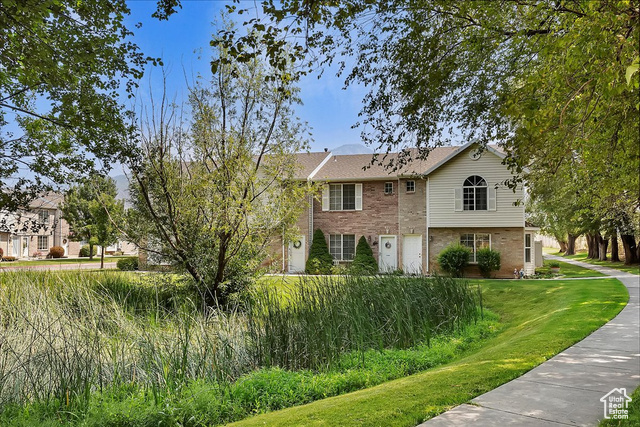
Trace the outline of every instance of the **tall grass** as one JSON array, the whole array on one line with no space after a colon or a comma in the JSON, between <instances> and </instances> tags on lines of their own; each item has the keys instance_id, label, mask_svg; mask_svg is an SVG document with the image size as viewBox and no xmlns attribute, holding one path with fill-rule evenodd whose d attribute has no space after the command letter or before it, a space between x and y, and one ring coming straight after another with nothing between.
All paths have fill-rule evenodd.
<instances>
[{"instance_id":1,"label":"tall grass","mask_svg":"<svg viewBox=\"0 0 640 427\"><path fill-rule=\"evenodd\" d=\"M429 279L422 277L377 276L373 277L346 276L339 279L324 277L313 277L303 278L300 285L287 292L288 298L286 303L281 303L282 295L274 287L264 287L255 292L249 305L248 332L253 344L254 358L260 366L277 366L292 369L320 369L331 366L345 353L355 351L362 353L368 349L407 348L430 339L433 334L459 328L475 319L479 312L477 298L466 282L440 277Z\"/></svg>"},{"instance_id":2,"label":"tall grass","mask_svg":"<svg viewBox=\"0 0 640 427\"><path fill-rule=\"evenodd\" d=\"M309 279L283 293L271 287L256 288L239 311L202 310L201 302L188 284L167 275L139 276L131 273L53 272L13 272L0 274L0 405L55 401L71 412L86 409L92 393L132 387L153 396L156 402L196 380L223 386L258 368L275 366L287 369L321 369L335 365L345 353L357 352L363 356L370 349L406 348L428 340L436 334L461 328L478 315L477 298L466 283L445 278L357 277Z\"/></svg>"}]
</instances>

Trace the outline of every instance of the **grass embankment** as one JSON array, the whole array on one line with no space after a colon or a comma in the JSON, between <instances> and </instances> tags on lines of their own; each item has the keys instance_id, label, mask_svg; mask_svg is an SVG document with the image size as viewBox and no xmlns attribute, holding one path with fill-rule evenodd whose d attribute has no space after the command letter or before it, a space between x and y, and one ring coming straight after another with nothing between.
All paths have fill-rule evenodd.
<instances>
[{"instance_id":1,"label":"grass embankment","mask_svg":"<svg viewBox=\"0 0 640 427\"><path fill-rule=\"evenodd\" d=\"M550 266L551 263L556 262L559 264L560 270L558 274L563 278L572 278L595 277L605 277L606 275L597 271L572 264L565 262L545 259L543 262L543 267L536 268L536 273L544 275L551 273Z\"/></svg>"},{"instance_id":2,"label":"grass embankment","mask_svg":"<svg viewBox=\"0 0 640 427\"><path fill-rule=\"evenodd\" d=\"M356 390L443 364L480 344L495 331L493 320L474 322L479 319L476 292L464 282L445 278L354 277L322 278L290 287L286 297L273 286L255 290L238 311L202 311L188 284L178 282L175 275L150 275L146 277L126 273L46 272L29 271L0 274L0 403L0 425L158 426L207 426L234 420L268 410L278 409ZM431 337L431 348L425 343Z\"/></svg>"},{"instance_id":3,"label":"grass embankment","mask_svg":"<svg viewBox=\"0 0 640 427\"><path fill-rule=\"evenodd\" d=\"M483 296L486 307L500 315L504 326L498 335L487 340L480 349L450 364L374 387L342 396L326 399L306 405L253 417L234 424L238 426L267 425L289 426L310 425L334 426L363 425L412 426L473 398L517 377L583 338L616 315L626 304L628 294L624 286L615 279L578 280L538 281L525 280L511 281L482 281Z\"/></svg>"},{"instance_id":4,"label":"grass embankment","mask_svg":"<svg viewBox=\"0 0 640 427\"><path fill-rule=\"evenodd\" d=\"M24 261L8 261L0 263L0 268L7 267L54 266L58 265L79 264L94 264L99 265L100 261L100 256L96 256L92 259L86 258L66 258L38 260ZM105 263L116 262L122 259L138 258L136 256L105 256L104 261Z\"/></svg>"}]
</instances>

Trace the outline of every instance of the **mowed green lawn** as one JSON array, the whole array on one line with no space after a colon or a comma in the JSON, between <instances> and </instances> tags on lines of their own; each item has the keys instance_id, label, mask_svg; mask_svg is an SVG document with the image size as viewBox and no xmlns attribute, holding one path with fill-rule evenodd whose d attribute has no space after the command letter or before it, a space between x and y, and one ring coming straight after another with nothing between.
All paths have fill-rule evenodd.
<instances>
[{"instance_id":1,"label":"mowed green lawn","mask_svg":"<svg viewBox=\"0 0 640 427\"><path fill-rule=\"evenodd\" d=\"M582 267L572 264L565 262L560 261L556 261L560 266L560 270L558 274L565 278L572 278L595 277L605 277L606 275L591 269ZM550 268L549 264L555 261L553 260L546 260L546 258L543 262L543 267L536 268L536 272L544 274L550 272Z\"/></svg>"},{"instance_id":2,"label":"mowed green lawn","mask_svg":"<svg viewBox=\"0 0 640 427\"><path fill-rule=\"evenodd\" d=\"M558 252L558 248L543 247L543 253L562 257L568 259L570 259L587 263L615 269L631 273L640 275L640 264L630 265L626 265L622 262L602 261L587 258L588 253L585 251L580 251L574 255L565 256L562 252Z\"/></svg>"},{"instance_id":3,"label":"mowed green lawn","mask_svg":"<svg viewBox=\"0 0 640 427\"><path fill-rule=\"evenodd\" d=\"M441 367L364 390L246 419L232 425L242 426L267 425L290 426L310 425L333 426L358 425L412 426L473 398L519 376L580 340L615 316L625 305L628 299L626 288L615 279L578 279L574 280L494 280L474 281L482 284L484 305L501 316L503 328L499 334L489 339L480 349L463 355L456 361Z\"/></svg>"}]
</instances>

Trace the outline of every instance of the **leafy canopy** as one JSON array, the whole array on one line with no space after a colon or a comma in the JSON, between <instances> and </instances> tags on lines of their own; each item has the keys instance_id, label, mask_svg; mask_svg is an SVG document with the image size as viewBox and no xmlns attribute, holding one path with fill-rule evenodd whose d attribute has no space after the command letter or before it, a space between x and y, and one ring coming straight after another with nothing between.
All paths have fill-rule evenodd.
<instances>
[{"instance_id":1,"label":"leafy canopy","mask_svg":"<svg viewBox=\"0 0 640 427\"><path fill-rule=\"evenodd\" d=\"M221 63L208 80L200 79L190 89L188 109L170 104L165 96L147 118L143 116L139 124L141 139L139 161L130 165L133 180L131 190L136 210L129 219L130 240L137 242L153 257L157 256L191 275L210 305L223 304L243 290L256 273L265 257L265 250L272 238L285 232L285 240L294 236L296 220L303 211L308 185L295 180L298 167L294 154L306 148L305 127L293 114L292 107L297 101L298 90L284 71L274 79L265 79L273 70L257 55L250 61L238 61L222 49L214 49L214 60ZM263 47L259 45L254 47L259 53ZM183 119L183 114L191 118L189 122Z\"/></svg>"},{"instance_id":2,"label":"leafy canopy","mask_svg":"<svg viewBox=\"0 0 640 427\"><path fill-rule=\"evenodd\" d=\"M25 205L37 195L68 182L82 171L83 177L89 172L109 168L111 164L130 154L130 118L120 99L123 93L131 96L145 65L151 58L145 57L131 40L133 34L123 23L129 12L125 0L3 0L0 10L0 141L0 206L11 211ZM158 5L158 13L167 13L176 6L174 1L163 0Z\"/></svg>"}]
</instances>

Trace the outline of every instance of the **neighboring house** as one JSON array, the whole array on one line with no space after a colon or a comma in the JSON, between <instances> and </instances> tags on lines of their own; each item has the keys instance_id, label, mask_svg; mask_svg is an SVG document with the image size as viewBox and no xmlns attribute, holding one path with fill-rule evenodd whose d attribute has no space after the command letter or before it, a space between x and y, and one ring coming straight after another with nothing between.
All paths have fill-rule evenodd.
<instances>
[{"instance_id":1,"label":"neighboring house","mask_svg":"<svg viewBox=\"0 0 640 427\"><path fill-rule=\"evenodd\" d=\"M77 256L80 248L80 243L71 241L68 223L61 218L62 214L59 207L63 200L63 196L56 194L51 194L36 199L30 203L29 208L16 213L4 213L0 214L2 225L0 232L0 246L3 250L5 256L11 256L17 258L27 258L37 256L46 256L52 246L60 246L64 248L66 256Z\"/></svg>"},{"instance_id":2,"label":"neighboring house","mask_svg":"<svg viewBox=\"0 0 640 427\"><path fill-rule=\"evenodd\" d=\"M65 257L77 257L81 248L86 242L72 241L69 225L66 220L62 219L62 213L59 207L63 201L63 196L58 194L51 194L37 198L31 202L27 209L14 213L0 212L0 245L5 255L21 259L44 256L48 255L50 247L59 246L64 247ZM137 253L135 246L126 242L118 242L117 244L106 248L105 253L118 250L127 253Z\"/></svg>"},{"instance_id":3,"label":"neighboring house","mask_svg":"<svg viewBox=\"0 0 640 427\"><path fill-rule=\"evenodd\" d=\"M502 266L496 277L513 277L513 270L524 268L528 275L534 272L536 261L533 237L538 228L525 226L523 191L521 185L514 191L501 184L513 177L502 161L506 155L491 145L479 155L473 143L458 147L442 147L434 149L425 160L415 160L393 174L381 166L371 164L371 155L334 155L330 152L298 154L301 171L298 178L324 184L321 198L310 198L310 204L297 224L301 233L299 239L285 246L280 239L283 271L303 272L314 229L321 229L325 234L330 251L336 263L348 263L353 259L358 239L363 235L370 244L382 272L400 269L407 273L431 273L438 270L437 256L442 250L452 243L460 243L472 249L472 264L479 249L488 247L501 253ZM471 275L479 274L479 270L472 265L467 272Z\"/></svg>"}]
</instances>

